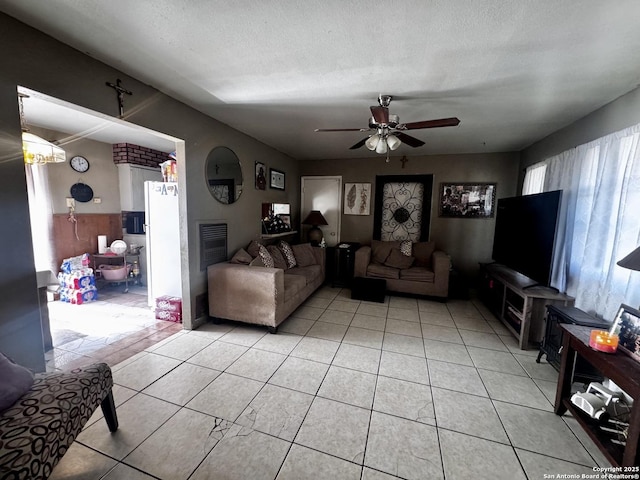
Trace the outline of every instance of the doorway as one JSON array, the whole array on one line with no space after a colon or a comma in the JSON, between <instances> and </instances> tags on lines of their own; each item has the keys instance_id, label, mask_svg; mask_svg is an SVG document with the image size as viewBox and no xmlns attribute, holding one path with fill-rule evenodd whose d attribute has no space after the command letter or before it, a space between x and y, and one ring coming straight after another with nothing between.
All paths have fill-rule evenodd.
<instances>
[{"instance_id":1,"label":"doorway","mask_svg":"<svg viewBox=\"0 0 640 480\"><path fill-rule=\"evenodd\" d=\"M101 227L92 229L90 222L83 222L88 216L116 218L115 227L111 225L110 241L124 238L128 246L133 243L144 244L144 235L132 238L125 234L122 210L133 210L122 205L119 189L119 170L113 162L113 145L121 143L138 145L160 151L177 153L179 171L184 169L184 142L179 139L83 108L26 88L18 87L18 94L23 96L25 126L50 139L68 152L65 163L38 165L40 193L39 205L45 205L48 219L53 225L52 216L59 223L86 254L98 253L97 233L108 233ZM182 324L156 320L153 310L147 306L147 290L145 284L129 285L128 293L124 293L125 283L101 282L97 301L77 305L58 301L52 293L47 296L53 301L41 303L42 319L49 318L54 347L44 354L48 370L73 367L87 363L87 359L116 363L182 329ZM31 216L34 251L53 250L60 231L48 225L48 235L37 234L42 218ZM68 187L76 183L93 186L94 199L70 208L66 206L71 193ZM80 145L91 167L83 172L74 172L69 163L70 158L79 153ZM47 261L39 260L36 266L37 270L51 271L55 277L60 267L58 258L53 253ZM34 189L29 186L30 210ZM178 270L188 269L188 265L180 265ZM183 192L178 201L185 201ZM43 199L43 192L49 197Z\"/></svg>"},{"instance_id":2,"label":"doorway","mask_svg":"<svg viewBox=\"0 0 640 480\"><path fill-rule=\"evenodd\" d=\"M342 193L342 176L303 176L301 179L301 219L305 219L311 210L318 210L324 217L328 225L318 227L322 230L326 244L330 247L335 246L340 242ZM301 238L305 238L303 226Z\"/></svg>"}]
</instances>

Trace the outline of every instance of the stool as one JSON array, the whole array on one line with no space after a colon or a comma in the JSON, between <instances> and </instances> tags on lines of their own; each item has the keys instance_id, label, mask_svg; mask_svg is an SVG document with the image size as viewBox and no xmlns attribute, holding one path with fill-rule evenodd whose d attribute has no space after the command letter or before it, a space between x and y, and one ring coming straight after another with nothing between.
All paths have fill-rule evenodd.
<instances>
[{"instance_id":1,"label":"stool","mask_svg":"<svg viewBox=\"0 0 640 480\"><path fill-rule=\"evenodd\" d=\"M383 303L384 303L386 290L386 280L382 279L361 277L354 277L351 288L351 298L353 299Z\"/></svg>"}]
</instances>

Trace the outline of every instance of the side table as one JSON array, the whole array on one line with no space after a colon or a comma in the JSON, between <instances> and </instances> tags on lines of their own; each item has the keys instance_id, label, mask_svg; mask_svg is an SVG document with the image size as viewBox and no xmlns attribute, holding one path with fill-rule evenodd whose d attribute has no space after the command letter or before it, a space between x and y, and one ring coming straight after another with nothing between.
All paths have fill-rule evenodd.
<instances>
[{"instance_id":1,"label":"side table","mask_svg":"<svg viewBox=\"0 0 640 480\"><path fill-rule=\"evenodd\" d=\"M588 344L592 328L571 324L561 324L560 327L563 331L563 349L554 410L557 415L562 415L568 410L613 465L622 467L640 465L640 456L638 450L638 441L640 433L640 366L639 362L619 351L613 354L608 354L591 349ZM576 354L580 356L617 385L635 400L630 414L629 425L626 432L626 446L617 442L624 436L611 433L601 428L601 424L590 417L571 403L571 391L572 375L575 364Z\"/></svg>"},{"instance_id":2,"label":"side table","mask_svg":"<svg viewBox=\"0 0 640 480\"><path fill-rule=\"evenodd\" d=\"M334 256L332 276L332 287L349 287L353 278L355 261L355 253L360 246L360 243L350 242L342 242L334 247Z\"/></svg>"}]
</instances>

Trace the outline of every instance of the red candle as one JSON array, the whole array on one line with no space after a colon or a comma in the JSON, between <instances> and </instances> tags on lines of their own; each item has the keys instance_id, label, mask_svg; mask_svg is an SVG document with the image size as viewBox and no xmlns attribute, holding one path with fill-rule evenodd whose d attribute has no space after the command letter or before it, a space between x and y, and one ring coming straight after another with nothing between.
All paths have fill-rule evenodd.
<instances>
[{"instance_id":1,"label":"red candle","mask_svg":"<svg viewBox=\"0 0 640 480\"><path fill-rule=\"evenodd\" d=\"M601 330L592 330L590 335L590 339L589 343L590 347L595 350L607 353L615 353L617 349L619 340L618 335L613 334L609 334L609 332Z\"/></svg>"}]
</instances>

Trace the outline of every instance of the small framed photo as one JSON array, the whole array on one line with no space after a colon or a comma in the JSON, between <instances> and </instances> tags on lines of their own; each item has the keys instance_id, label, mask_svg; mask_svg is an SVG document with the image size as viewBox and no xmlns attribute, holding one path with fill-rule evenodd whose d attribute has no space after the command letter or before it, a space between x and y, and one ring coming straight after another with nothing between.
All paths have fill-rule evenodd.
<instances>
[{"instance_id":1,"label":"small framed photo","mask_svg":"<svg viewBox=\"0 0 640 480\"><path fill-rule=\"evenodd\" d=\"M285 190L285 173L276 169L270 168L270 188L282 190Z\"/></svg>"},{"instance_id":2,"label":"small framed photo","mask_svg":"<svg viewBox=\"0 0 640 480\"><path fill-rule=\"evenodd\" d=\"M619 337L619 342L618 349L634 358L635 360L640 361L640 311L624 304L621 304L610 330L610 334L617 334Z\"/></svg>"},{"instance_id":3,"label":"small framed photo","mask_svg":"<svg viewBox=\"0 0 640 480\"><path fill-rule=\"evenodd\" d=\"M266 167L264 163L259 162L255 162L255 188L259 190L265 190L267 181L266 180Z\"/></svg>"},{"instance_id":4,"label":"small framed photo","mask_svg":"<svg viewBox=\"0 0 640 480\"><path fill-rule=\"evenodd\" d=\"M439 199L439 217L462 218L490 218L494 216L494 209L496 190L496 183L475 183L448 182L440 184Z\"/></svg>"}]
</instances>

